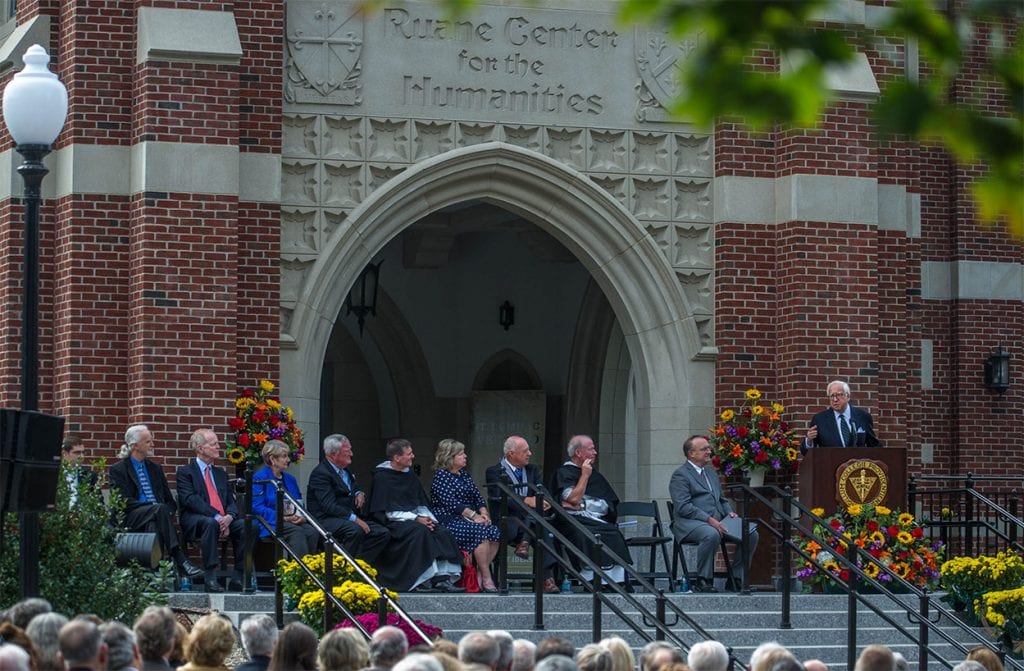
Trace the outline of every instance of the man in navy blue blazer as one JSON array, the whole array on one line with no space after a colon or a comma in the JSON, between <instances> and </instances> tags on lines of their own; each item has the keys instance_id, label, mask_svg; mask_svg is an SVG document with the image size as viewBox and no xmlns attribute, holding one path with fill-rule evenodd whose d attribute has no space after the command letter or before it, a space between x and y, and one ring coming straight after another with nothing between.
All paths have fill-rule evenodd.
<instances>
[{"instance_id":1,"label":"man in navy blue blazer","mask_svg":"<svg viewBox=\"0 0 1024 671\"><path fill-rule=\"evenodd\" d=\"M229 583L229 589L240 592L245 548L242 539L244 528L232 490L229 486L227 472L214 465L214 461L220 454L220 445L218 435L212 429L198 429L190 439L190 446L196 451L196 458L184 466L178 467L176 474L176 484L181 527L186 539L199 539L205 577L204 585L207 592L223 592L223 588L217 582L215 572L220 563L219 550L219 540L230 538L235 546L235 562L233 575Z\"/></svg>"},{"instance_id":2,"label":"man in navy blue blazer","mask_svg":"<svg viewBox=\"0 0 1024 671\"><path fill-rule=\"evenodd\" d=\"M838 380L829 383L827 390L830 408L816 414L812 419L805 439L801 446L801 452L806 453L808 449L815 447L876 447L881 444L874 432L872 416L867 411L853 406L849 403L850 389L846 382Z\"/></svg>"}]
</instances>

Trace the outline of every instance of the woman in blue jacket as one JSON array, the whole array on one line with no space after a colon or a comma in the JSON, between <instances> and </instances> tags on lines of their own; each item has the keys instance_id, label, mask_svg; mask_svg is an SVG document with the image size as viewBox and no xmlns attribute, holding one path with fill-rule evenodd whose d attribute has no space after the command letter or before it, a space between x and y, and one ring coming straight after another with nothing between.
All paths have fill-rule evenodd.
<instances>
[{"instance_id":1,"label":"woman in blue jacket","mask_svg":"<svg viewBox=\"0 0 1024 671\"><path fill-rule=\"evenodd\" d=\"M271 440L266 443L261 452L261 456L267 465L253 475L253 512L263 518L271 527L276 529L276 488L271 484L258 484L262 481L275 480L283 484L287 492L301 503L301 494L295 477L285 471L290 462L288 445L278 440ZM317 550L319 535L301 512L286 498L284 504L283 538L298 558ZM269 537L269 532L262 525L258 525L260 537Z\"/></svg>"}]
</instances>

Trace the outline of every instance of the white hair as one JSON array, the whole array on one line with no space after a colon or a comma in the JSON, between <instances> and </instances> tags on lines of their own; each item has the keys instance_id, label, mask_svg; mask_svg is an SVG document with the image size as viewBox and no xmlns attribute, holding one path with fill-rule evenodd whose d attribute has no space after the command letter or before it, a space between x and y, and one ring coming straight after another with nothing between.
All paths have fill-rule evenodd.
<instances>
[{"instance_id":1,"label":"white hair","mask_svg":"<svg viewBox=\"0 0 1024 671\"><path fill-rule=\"evenodd\" d=\"M698 642L691 647L688 654L687 662L692 671L725 671L729 664L729 655L725 646L717 640L708 640Z\"/></svg>"},{"instance_id":2,"label":"white hair","mask_svg":"<svg viewBox=\"0 0 1024 671\"><path fill-rule=\"evenodd\" d=\"M440 663L433 655L422 653L414 653L409 655L393 666L393 671L445 671Z\"/></svg>"},{"instance_id":3,"label":"white hair","mask_svg":"<svg viewBox=\"0 0 1024 671\"><path fill-rule=\"evenodd\" d=\"M845 394L850 396L850 388L848 384L844 381L840 380L834 380L828 384L826 388L826 395L829 395L829 390L832 386L837 385L841 385Z\"/></svg>"}]
</instances>

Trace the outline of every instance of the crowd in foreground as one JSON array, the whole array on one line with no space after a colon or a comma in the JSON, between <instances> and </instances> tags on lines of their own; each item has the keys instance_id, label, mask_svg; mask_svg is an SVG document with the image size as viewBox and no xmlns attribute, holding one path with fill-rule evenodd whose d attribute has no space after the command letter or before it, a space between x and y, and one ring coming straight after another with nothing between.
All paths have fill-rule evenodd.
<instances>
[{"instance_id":1,"label":"crowd in foreground","mask_svg":"<svg viewBox=\"0 0 1024 671\"><path fill-rule=\"evenodd\" d=\"M654 641L643 647L637 659L627 642L616 636L578 648L563 638L549 637L535 643L501 630L469 632L456 643L442 638L429 645L410 646L406 634L399 627L385 626L376 629L368 642L356 628L337 628L320 637L306 625L294 621L279 632L273 619L262 613L245 618L240 625L241 643L248 658L232 665L235 671L725 671L731 665L727 648L716 640L694 643L686 654L666 642ZM238 645L234 628L227 616L214 612L201 616L188 632L169 607L149 606L130 628L117 620L105 622L92 615L80 615L70 620L52 610L44 599L25 599L0 615L0 671L227 671ZM782 645L768 641L754 651L747 666L753 671L829 671L820 660L800 660ZM907 660L882 644L864 647L853 671L909 671ZM952 671L1004 671L1000 658L986 647L971 649L966 660L956 665Z\"/></svg>"}]
</instances>

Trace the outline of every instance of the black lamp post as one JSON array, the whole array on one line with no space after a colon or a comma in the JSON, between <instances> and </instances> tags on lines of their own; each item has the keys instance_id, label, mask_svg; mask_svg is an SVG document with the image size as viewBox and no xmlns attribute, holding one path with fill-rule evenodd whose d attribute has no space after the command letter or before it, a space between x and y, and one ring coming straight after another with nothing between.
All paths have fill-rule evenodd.
<instances>
[{"instance_id":1,"label":"black lamp post","mask_svg":"<svg viewBox=\"0 0 1024 671\"><path fill-rule=\"evenodd\" d=\"M32 45L23 56L24 68L14 76L3 92L3 119L14 141L16 150L26 161L17 169L24 181L25 230L24 235L21 382L21 405L23 410L38 411L38 333L39 215L42 180L48 172L42 162L62 129L67 115L68 100L66 88L48 68L50 57L40 45ZM22 596L26 597L38 595L39 562L38 514L22 513L20 517L20 559Z\"/></svg>"}]
</instances>

